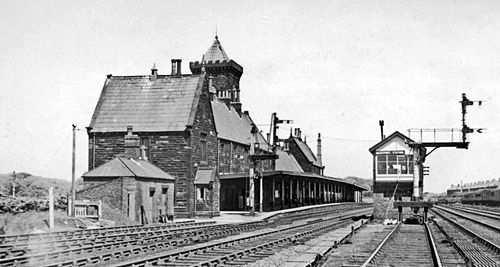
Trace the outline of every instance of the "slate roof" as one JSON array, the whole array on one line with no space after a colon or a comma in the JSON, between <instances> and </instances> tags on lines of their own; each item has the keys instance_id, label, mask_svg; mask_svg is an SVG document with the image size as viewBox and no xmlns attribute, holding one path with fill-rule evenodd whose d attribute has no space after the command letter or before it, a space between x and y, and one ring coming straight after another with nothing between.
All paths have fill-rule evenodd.
<instances>
[{"instance_id":1,"label":"slate roof","mask_svg":"<svg viewBox=\"0 0 500 267\"><path fill-rule=\"evenodd\" d=\"M275 165L276 171L286 171L299 172L303 172L303 171L299 164L296 160L294 156L288 152L278 149L275 151L279 158L275 161Z\"/></svg>"},{"instance_id":2,"label":"slate roof","mask_svg":"<svg viewBox=\"0 0 500 267\"><path fill-rule=\"evenodd\" d=\"M102 90L100 98L96 107L90 124L91 132L125 132L129 125L133 126L133 130L138 132L143 131L147 132L168 131L183 131L189 125L193 125L195 112L205 75L200 75L166 76L167 75L157 76L157 80L151 80L149 75L141 76L112 76L107 79Z\"/></svg>"},{"instance_id":3,"label":"slate roof","mask_svg":"<svg viewBox=\"0 0 500 267\"><path fill-rule=\"evenodd\" d=\"M399 137L403 139L404 141L405 139L408 140L410 142L414 142L413 140L403 134L398 131L396 131L390 135L383 140L379 142L370 148L369 147L369 151L373 154L374 154L376 150L392 140L395 137Z\"/></svg>"},{"instance_id":4,"label":"slate roof","mask_svg":"<svg viewBox=\"0 0 500 267\"><path fill-rule=\"evenodd\" d=\"M216 99L211 102L218 138L246 145L250 143L252 136L251 131L253 122L249 115L242 113L241 118L238 113L232 106L228 109L227 105ZM268 145L266 140L260 132L257 135L261 150L268 150Z\"/></svg>"},{"instance_id":5,"label":"slate roof","mask_svg":"<svg viewBox=\"0 0 500 267\"><path fill-rule=\"evenodd\" d=\"M366 186L355 182L343 180L344 179L327 176L311 173L303 172L281 171L263 171L262 174L264 178L282 175L301 178L313 178L322 180L327 181L332 181L344 184L351 185L357 190L367 191L371 189ZM220 180L235 179L248 179L248 173L239 173L237 174L230 174L220 175L219 178Z\"/></svg>"},{"instance_id":6,"label":"slate roof","mask_svg":"<svg viewBox=\"0 0 500 267\"><path fill-rule=\"evenodd\" d=\"M152 164L147 161L138 159L130 159L118 157L82 175L82 177L87 178L92 177L96 178L115 177L131 177L150 178L170 180L175 180L175 177L165 172L159 168Z\"/></svg>"},{"instance_id":7,"label":"slate roof","mask_svg":"<svg viewBox=\"0 0 500 267\"><path fill-rule=\"evenodd\" d=\"M295 142L296 142L298 146L309 162L318 167L323 167L319 162L314 154L308 145L301 140L296 137L292 137Z\"/></svg>"},{"instance_id":8,"label":"slate roof","mask_svg":"<svg viewBox=\"0 0 500 267\"><path fill-rule=\"evenodd\" d=\"M221 61L225 60L229 60L229 58L224 50L221 45L218 39L218 36L216 36L213 43L206 52L203 56L201 62L207 62L211 61L214 62L218 60Z\"/></svg>"},{"instance_id":9,"label":"slate roof","mask_svg":"<svg viewBox=\"0 0 500 267\"><path fill-rule=\"evenodd\" d=\"M217 171L213 168L199 168L197 171L195 179L194 184L209 184L209 183L214 181L216 172Z\"/></svg>"}]
</instances>

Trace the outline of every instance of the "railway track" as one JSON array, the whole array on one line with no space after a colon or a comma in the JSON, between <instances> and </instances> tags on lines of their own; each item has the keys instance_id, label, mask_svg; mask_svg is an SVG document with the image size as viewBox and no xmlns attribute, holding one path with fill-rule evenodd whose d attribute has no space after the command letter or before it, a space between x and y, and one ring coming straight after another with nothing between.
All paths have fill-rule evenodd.
<instances>
[{"instance_id":1,"label":"railway track","mask_svg":"<svg viewBox=\"0 0 500 267\"><path fill-rule=\"evenodd\" d=\"M461 226L467 229L475 235L487 240L498 247L500 253L500 220L487 217L478 216L467 212L441 207L433 208L440 211L442 215L446 214L447 217L451 218Z\"/></svg>"},{"instance_id":2,"label":"railway track","mask_svg":"<svg viewBox=\"0 0 500 267\"><path fill-rule=\"evenodd\" d=\"M203 228L215 224L215 221L199 222L179 223L155 226L141 226L119 227L70 231L36 234L22 235L0 236L0 263L2 263L1 259L12 257L17 257L38 252L50 252L63 249L80 248L85 246L103 244L105 243L124 241L132 238L151 237L156 233L173 234L180 232L186 231L187 229L192 230Z\"/></svg>"},{"instance_id":3,"label":"railway track","mask_svg":"<svg viewBox=\"0 0 500 267\"><path fill-rule=\"evenodd\" d=\"M277 251L306 239L312 238L325 232L349 222L351 218L371 213L372 209L373 208L352 209L341 214L337 214L328 219L318 220L313 220L277 229L269 229L266 231L248 235L244 237L230 238L228 240L218 241L209 244L196 246L158 254L154 256L131 261L114 264L108 263L108 266L211 266L234 265L241 265L251 263L274 254Z\"/></svg>"},{"instance_id":4,"label":"railway track","mask_svg":"<svg viewBox=\"0 0 500 267\"><path fill-rule=\"evenodd\" d=\"M399 223L384 239L375 250L361 266L365 267L368 266L441 266L441 261L428 227L427 224L421 225L410 225Z\"/></svg>"},{"instance_id":5,"label":"railway track","mask_svg":"<svg viewBox=\"0 0 500 267\"><path fill-rule=\"evenodd\" d=\"M442 209L433 209L430 211L440 217L434 219L436 226L440 229L447 239L465 260L467 266L500 266L500 247L483 235L477 233L477 227L484 227L480 225L472 223L466 219L449 213ZM476 230L471 230L474 226ZM493 236L498 237L496 233Z\"/></svg>"},{"instance_id":6,"label":"railway track","mask_svg":"<svg viewBox=\"0 0 500 267\"><path fill-rule=\"evenodd\" d=\"M344 210L351 210L353 206L346 204L309 210L301 213L285 215L279 214L266 221L238 224L214 224L214 222L173 224L145 227L130 227L69 231L46 234L11 236L0 236L0 266L30 265L35 266L74 266L93 265L114 260L124 260L137 256L144 255L167 249L175 249L184 246L264 228L274 227L281 224L289 223L304 217L312 218L327 214L335 215Z\"/></svg>"},{"instance_id":7,"label":"railway track","mask_svg":"<svg viewBox=\"0 0 500 267\"><path fill-rule=\"evenodd\" d=\"M495 212L487 210L483 210L475 208L465 207L451 206L445 206L452 209L466 212L481 216L491 218L500 221L500 212Z\"/></svg>"}]
</instances>

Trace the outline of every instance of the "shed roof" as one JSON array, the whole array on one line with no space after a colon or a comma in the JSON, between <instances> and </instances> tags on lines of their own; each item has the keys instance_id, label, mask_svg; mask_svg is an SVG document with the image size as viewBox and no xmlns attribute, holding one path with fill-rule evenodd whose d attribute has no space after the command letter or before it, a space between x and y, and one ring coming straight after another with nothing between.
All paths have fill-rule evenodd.
<instances>
[{"instance_id":1,"label":"shed roof","mask_svg":"<svg viewBox=\"0 0 500 267\"><path fill-rule=\"evenodd\" d=\"M249 144L251 141L252 135L251 133L253 122L249 115L243 112L240 117L239 113L232 106L228 108L226 104L216 99L211 101L212 108L214 116L215 123L219 138L242 144ZM268 146L267 142L260 132L256 135L262 150L268 150Z\"/></svg>"},{"instance_id":2,"label":"shed roof","mask_svg":"<svg viewBox=\"0 0 500 267\"><path fill-rule=\"evenodd\" d=\"M374 154L376 150L389 142L394 138L397 137L399 137L404 140L408 140L410 142L414 142L413 140L398 131L396 131L389 136L385 138L381 141L376 144L370 148L369 147L369 151L373 154Z\"/></svg>"},{"instance_id":3,"label":"shed roof","mask_svg":"<svg viewBox=\"0 0 500 267\"><path fill-rule=\"evenodd\" d=\"M170 180L175 180L175 177L165 172L159 168L152 164L147 161L138 159L130 159L118 157L82 175L82 177L87 178L92 177L96 178L115 177L129 177L150 178Z\"/></svg>"},{"instance_id":4,"label":"shed roof","mask_svg":"<svg viewBox=\"0 0 500 267\"><path fill-rule=\"evenodd\" d=\"M91 132L125 132L128 126L132 125L135 131L184 131L187 125L193 125L194 117L204 78L204 74L198 75L169 76L165 75L159 76L155 79L150 79L150 75L142 76L111 76L107 78L90 124Z\"/></svg>"},{"instance_id":5,"label":"shed roof","mask_svg":"<svg viewBox=\"0 0 500 267\"><path fill-rule=\"evenodd\" d=\"M293 140L297 143L298 146L309 162L310 162L314 165L319 167L323 167L319 162L309 146L304 142L300 139L296 137L292 136Z\"/></svg>"},{"instance_id":6,"label":"shed roof","mask_svg":"<svg viewBox=\"0 0 500 267\"><path fill-rule=\"evenodd\" d=\"M194 184L209 184L209 183L214 181L216 172L217 171L213 168L199 168L197 171L195 179Z\"/></svg>"}]
</instances>

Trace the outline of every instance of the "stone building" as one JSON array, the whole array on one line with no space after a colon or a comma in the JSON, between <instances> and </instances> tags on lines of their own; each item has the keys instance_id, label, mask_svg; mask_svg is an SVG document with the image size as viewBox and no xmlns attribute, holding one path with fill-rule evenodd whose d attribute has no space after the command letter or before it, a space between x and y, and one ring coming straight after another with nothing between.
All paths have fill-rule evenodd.
<instances>
[{"instance_id":1,"label":"stone building","mask_svg":"<svg viewBox=\"0 0 500 267\"><path fill-rule=\"evenodd\" d=\"M295 158L298 162L304 172L312 173L320 175L323 175L325 166L322 166L321 151L321 137L318 133L317 146L317 155L314 154L309 146L302 139L301 132L300 128L295 128L295 135L290 135L285 144L285 146Z\"/></svg>"},{"instance_id":2,"label":"stone building","mask_svg":"<svg viewBox=\"0 0 500 267\"><path fill-rule=\"evenodd\" d=\"M258 154L271 153L267 142L255 125L247 111L242 111L239 82L244 68L228 57L217 36L212 44L203 55L201 61L190 62L189 66L192 74L181 74L181 59L172 59L172 70L170 75L160 75L154 65L150 75L124 76L108 75L88 128L89 144L89 171L114 160L125 152L127 127L131 128L139 140L142 151L140 158L156 166L174 178L174 188L167 191L172 194L173 211L177 217L190 217L196 215L218 215L223 204L227 208L237 202L238 209L244 209L250 165L249 155L251 143L256 143L255 148ZM268 177L266 184L281 181L282 189L291 188L292 177L298 192L287 192L289 207L294 195L298 200L298 193L310 196L305 191L306 185L310 191L314 186L314 202L312 195L309 204L333 201L335 194L344 194L343 199L355 199L354 192L361 189L353 184L340 187L342 182L322 176L323 170L320 157L316 158L307 145L298 138L292 138L290 151L281 153L280 159L276 163L269 160L261 161L257 167L258 171ZM268 202L275 206L274 191L265 191L269 196ZM299 179L303 171L311 173L308 179ZM285 173L275 173L276 166L285 168ZM221 189L221 179L226 179L225 188ZM285 207L285 200L283 199L281 207ZM88 177L88 186L93 186ZM137 201L150 201L143 198ZM299 180L303 183L299 189ZM285 181L285 176L291 178Z\"/></svg>"},{"instance_id":3,"label":"stone building","mask_svg":"<svg viewBox=\"0 0 500 267\"><path fill-rule=\"evenodd\" d=\"M139 153L140 147L140 138L132 133L131 128L124 138L124 146L125 152L114 159L109 161L86 173L82 177L85 185L84 189L78 192L77 199L97 200L101 200L112 208L121 211L131 219L138 222L141 221L141 210L143 210L146 219L150 222L160 221L160 217L174 214L174 207L173 202L175 177L168 174L144 159Z\"/></svg>"},{"instance_id":4,"label":"stone building","mask_svg":"<svg viewBox=\"0 0 500 267\"><path fill-rule=\"evenodd\" d=\"M199 61L189 63L192 74L181 74L181 59L172 59L172 71L170 75L160 75L154 66L150 75L126 76L118 76L108 75L88 129L89 141L89 170L96 168L124 152L124 138L127 127L132 127L135 134L139 136L141 145L144 150L144 159L176 178L173 197L175 216L217 215L219 211L219 173L236 173L249 172L248 155L253 123L248 113L241 110L239 81L244 69L228 57L216 36L213 43ZM257 139L263 146L260 150L267 150L265 139L259 132Z\"/></svg>"}]
</instances>

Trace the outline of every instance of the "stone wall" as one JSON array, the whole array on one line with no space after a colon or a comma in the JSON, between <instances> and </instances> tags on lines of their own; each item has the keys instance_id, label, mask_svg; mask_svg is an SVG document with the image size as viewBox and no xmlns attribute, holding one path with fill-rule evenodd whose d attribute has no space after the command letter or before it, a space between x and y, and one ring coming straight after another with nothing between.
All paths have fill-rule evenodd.
<instances>
[{"instance_id":1,"label":"stone wall","mask_svg":"<svg viewBox=\"0 0 500 267\"><path fill-rule=\"evenodd\" d=\"M93 201L101 200L104 204L105 203L112 208L118 210L122 210L123 203L122 194L122 178L105 179L101 178L84 178L84 189L77 192L76 197L77 200L83 200L85 199Z\"/></svg>"}]
</instances>

